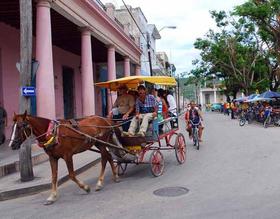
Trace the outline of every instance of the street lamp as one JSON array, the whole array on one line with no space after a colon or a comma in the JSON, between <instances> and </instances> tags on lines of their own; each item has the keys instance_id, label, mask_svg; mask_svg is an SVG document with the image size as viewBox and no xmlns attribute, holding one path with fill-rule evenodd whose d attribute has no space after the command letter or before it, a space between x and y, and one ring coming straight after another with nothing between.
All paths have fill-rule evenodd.
<instances>
[{"instance_id":1,"label":"street lamp","mask_svg":"<svg viewBox=\"0 0 280 219\"><path fill-rule=\"evenodd\" d=\"M178 27L176 26L162 26L164 27L160 28L158 32L159 32L166 28L171 29L176 29Z\"/></svg>"}]
</instances>

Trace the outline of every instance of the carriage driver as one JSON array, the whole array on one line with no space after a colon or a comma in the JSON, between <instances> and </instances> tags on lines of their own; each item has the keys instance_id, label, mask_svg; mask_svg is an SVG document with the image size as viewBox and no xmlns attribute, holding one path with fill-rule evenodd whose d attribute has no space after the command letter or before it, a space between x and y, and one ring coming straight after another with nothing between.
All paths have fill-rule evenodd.
<instances>
[{"instance_id":1,"label":"carriage driver","mask_svg":"<svg viewBox=\"0 0 280 219\"><path fill-rule=\"evenodd\" d=\"M117 90L118 92L118 96L114 104L113 105L112 111L109 113L109 117L115 119L120 119L124 120L124 122L122 126L123 130L123 131L127 131L131 122L127 121L128 117L132 114L135 108L135 100L133 96L127 93L128 91L127 85L123 84L119 86Z\"/></svg>"},{"instance_id":2,"label":"carriage driver","mask_svg":"<svg viewBox=\"0 0 280 219\"><path fill-rule=\"evenodd\" d=\"M139 132L136 135L144 137L146 133L148 127L149 121L153 120L157 115L157 102L154 96L149 94L146 94L146 89L143 85L139 85L138 88L138 92L139 96L136 101L136 114L134 118L133 118L129 128L128 132L123 132L124 135L133 136L134 136L139 123L141 122L141 124L139 128Z\"/></svg>"}]
</instances>

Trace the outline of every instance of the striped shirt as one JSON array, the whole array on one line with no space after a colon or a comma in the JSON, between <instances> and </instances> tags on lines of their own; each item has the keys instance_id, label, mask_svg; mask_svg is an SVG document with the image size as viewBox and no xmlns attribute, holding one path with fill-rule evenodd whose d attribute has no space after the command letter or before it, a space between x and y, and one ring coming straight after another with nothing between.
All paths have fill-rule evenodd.
<instances>
[{"instance_id":1,"label":"striped shirt","mask_svg":"<svg viewBox=\"0 0 280 219\"><path fill-rule=\"evenodd\" d=\"M136 113L142 113L140 114L146 113L150 113L155 111L155 107L157 107L157 102L154 96L149 94L147 95L146 95L144 103L138 98L137 97L136 104Z\"/></svg>"}]
</instances>

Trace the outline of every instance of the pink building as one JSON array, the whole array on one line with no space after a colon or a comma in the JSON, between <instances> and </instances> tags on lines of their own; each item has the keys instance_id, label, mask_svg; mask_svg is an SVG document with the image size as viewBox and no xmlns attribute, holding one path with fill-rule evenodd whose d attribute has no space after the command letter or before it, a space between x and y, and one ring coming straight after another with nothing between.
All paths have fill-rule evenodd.
<instances>
[{"instance_id":1,"label":"pink building","mask_svg":"<svg viewBox=\"0 0 280 219\"><path fill-rule=\"evenodd\" d=\"M141 50L129 36L113 16L110 10L106 10L103 5L93 0L33 0L33 56L39 63L39 68L33 82L36 89L36 100L32 101L32 111L38 116L54 119L81 117L94 114L103 115L108 107L108 97L105 91L95 87L93 83L128 75L139 74ZM19 97L20 93L19 74L15 64L20 61L20 23L19 0L2 0L0 6L0 99L8 113L9 126L6 131L8 132L12 123L13 112L19 112Z\"/></svg>"}]
</instances>

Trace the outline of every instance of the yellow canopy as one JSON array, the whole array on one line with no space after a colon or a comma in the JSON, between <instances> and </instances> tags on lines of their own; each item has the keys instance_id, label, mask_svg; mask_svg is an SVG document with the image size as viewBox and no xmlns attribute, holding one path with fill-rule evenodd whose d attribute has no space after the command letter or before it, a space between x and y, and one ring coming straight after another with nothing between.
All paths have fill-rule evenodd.
<instances>
[{"instance_id":1,"label":"yellow canopy","mask_svg":"<svg viewBox=\"0 0 280 219\"><path fill-rule=\"evenodd\" d=\"M137 88L138 85L144 82L148 82L156 85L175 86L176 86L176 82L175 78L166 76L128 76L130 77L125 77L109 81L97 83L95 85L100 87L107 88L113 91L117 90L117 89L120 85L125 84L128 88L133 89Z\"/></svg>"}]
</instances>

